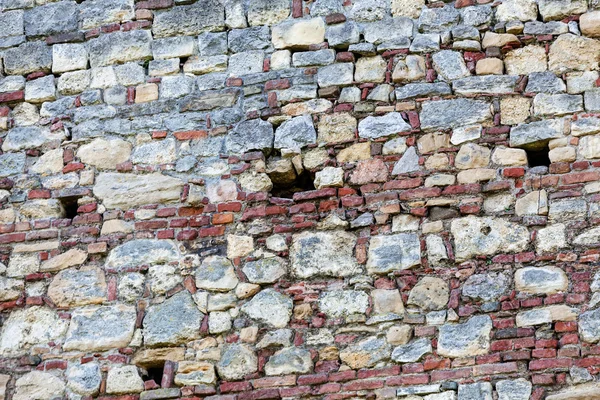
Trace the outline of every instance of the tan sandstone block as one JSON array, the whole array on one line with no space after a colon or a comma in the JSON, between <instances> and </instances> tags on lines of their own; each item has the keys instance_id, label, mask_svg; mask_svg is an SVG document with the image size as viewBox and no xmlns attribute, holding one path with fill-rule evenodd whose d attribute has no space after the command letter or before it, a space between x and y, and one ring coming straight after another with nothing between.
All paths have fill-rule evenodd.
<instances>
[{"instance_id":1,"label":"tan sandstone block","mask_svg":"<svg viewBox=\"0 0 600 400\"><path fill-rule=\"evenodd\" d=\"M500 103L501 115L501 123L504 125L515 125L526 121L530 114L530 99L523 97L506 97L501 99Z\"/></svg>"},{"instance_id":2,"label":"tan sandstone block","mask_svg":"<svg viewBox=\"0 0 600 400\"><path fill-rule=\"evenodd\" d=\"M594 37L600 37L600 11L593 11L581 15L579 21L581 33L585 36Z\"/></svg>"},{"instance_id":3,"label":"tan sandstone block","mask_svg":"<svg viewBox=\"0 0 600 400\"><path fill-rule=\"evenodd\" d=\"M140 85L136 86L135 99L135 103L141 103L153 101L158 99L158 85L154 83L149 83Z\"/></svg>"},{"instance_id":4,"label":"tan sandstone block","mask_svg":"<svg viewBox=\"0 0 600 400\"><path fill-rule=\"evenodd\" d=\"M485 58L478 61L476 65L476 75L499 75L503 74L504 66L503 61L497 58Z\"/></svg>"}]
</instances>

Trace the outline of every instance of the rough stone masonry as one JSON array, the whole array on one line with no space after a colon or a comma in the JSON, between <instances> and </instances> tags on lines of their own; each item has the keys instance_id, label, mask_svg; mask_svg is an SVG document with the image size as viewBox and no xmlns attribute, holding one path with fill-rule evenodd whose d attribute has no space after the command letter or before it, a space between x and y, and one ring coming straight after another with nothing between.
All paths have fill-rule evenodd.
<instances>
[{"instance_id":1,"label":"rough stone masonry","mask_svg":"<svg viewBox=\"0 0 600 400\"><path fill-rule=\"evenodd\" d=\"M0 0L0 400L314 399L489 400L600 400L600 1L594 0Z\"/></svg>"}]
</instances>

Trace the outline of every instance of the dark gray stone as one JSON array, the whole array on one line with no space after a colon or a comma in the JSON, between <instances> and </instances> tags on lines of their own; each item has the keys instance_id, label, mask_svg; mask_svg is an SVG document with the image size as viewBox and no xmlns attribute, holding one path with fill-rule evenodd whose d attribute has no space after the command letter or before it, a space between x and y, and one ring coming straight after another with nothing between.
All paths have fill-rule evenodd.
<instances>
[{"instance_id":1,"label":"dark gray stone","mask_svg":"<svg viewBox=\"0 0 600 400\"><path fill-rule=\"evenodd\" d=\"M369 116L360 121L358 125L358 130L360 138L366 138L373 139L393 135L402 132L406 132L411 130L410 126L402 117L400 113L396 112L392 112L383 116L377 117L373 116Z\"/></svg>"},{"instance_id":2,"label":"dark gray stone","mask_svg":"<svg viewBox=\"0 0 600 400\"><path fill-rule=\"evenodd\" d=\"M484 101L460 98L449 100L431 101L423 103L420 117L421 121L421 128L425 130L444 129L453 128L481 123L491 118L490 104Z\"/></svg>"},{"instance_id":3,"label":"dark gray stone","mask_svg":"<svg viewBox=\"0 0 600 400\"><path fill-rule=\"evenodd\" d=\"M322 50L313 51L305 52L295 52L292 59L294 67L321 66L331 64L335 61L335 51L330 49L324 49Z\"/></svg>"},{"instance_id":4,"label":"dark gray stone","mask_svg":"<svg viewBox=\"0 0 600 400\"><path fill-rule=\"evenodd\" d=\"M437 82L433 83L410 83L396 88L395 92L396 100L402 100L419 97L428 97L448 95L452 93L450 85L444 82Z\"/></svg>"},{"instance_id":5,"label":"dark gray stone","mask_svg":"<svg viewBox=\"0 0 600 400\"><path fill-rule=\"evenodd\" d=\"M564 82L552 72L548 71L544 72L539 72L531 73L528 78L528 82L525 91L532 93L557 93L566 91L566 86Z\"/></svg>"},{"instance_id":6,"label":"dark gray stone","mask_svg":"<svg viewBox=\"0 0 600 400\"><path fill-rule=\"evenodd\" d=\"M455 80L452 83L452 87L455 93L460 94L508 94L515 93L515 89L520 76L500 75L484 75L482 76L472 76Z\"/></svg>"},{"instance_id":7,"label":"dark gray stone","mask_svg":"<svg viewBox=\"0 0 600 400\"><path fill-rule=\"evenodd\" d=\"M529 35L558 35L566 33L569 31L568 25L565 23L557 21L546 22L546 23L539 21L534 21L530 22L526 22L524 28L523 33Z\"/></svg>"},{"instance_id":8,"label":"dark gray stone","mask_svg":"<svg viewBox=\"0 0 600 400\"><path fill-rule=\"evenodd\" d=\"M296 347L289 347L281 350L272 355L269 360L265 365L265 373L270 376L277 375L285 375L297 373L301 374L305 374L311 371L313 364L311 354L309 350Z\"/></svg>"},{"instance_id":9,"label":"dark gray stone","mask_svg":"<svg viewBox=\"0 0 600 400\"><path fill-rule=\"evenodd\" d=\"M198 338L200 333L200 327L204 314L199 311L189 292L182 291L165 300L164 302L158 304L154 304L148 308L143 322L144 334L144 342L146 346L153 347L159 347L167 345L177 345Z\"/></svg>"},{"instance_id":10,"label":"dark gray stone","mask_svg":"<svg viewBox=\"0 0 600 400\"><path fill-rule=\"evenodd\" d=\"M61 2L51 3L41 6L39 6L25 12L24 18L25 26L25 32L27 36L45 36L73 31L78 29L78 12L77 3L73 1L59 1Z\"/></svg>"},{"instance_id":11,"label":"dark gray stone","mask_svg":"<svg viewBox=\"0 0 600 400\"><path fill-rule=\"evenodd\" d=\"M4 68L6 73L12 75L25 75L32 72L41 71L49 72L52 65L52 48L42 41L23 43L19 47L6 50L4 54Z\"/></svg>"},{"instance_id":12,"label":"dark gray stone","mask_svg":"<svg viewBox=\"0 0 600 400\"><path fill-rule=\"evenodd\" d=\"M241 122L235 126L235 128L229 131L227 138L227 147L230 152L237 154L242 154L252 150L258 150L270 152L273 147L274 139L274 133L272 124L266 121L259 119L254 119Z\"/></svg>"},{"instance_id":13,"label":"dark gray stone","mask_svg":"<svg viewBox=\"0 0 600 400\"><path fill-rule=\"evenodd\" d=\"M346 22L339 24L328 26L326 30L326 36L329 46L335 48L346 48L352 44L360 42L360 30L358 24L352 21L346 21Z\"/></svg>"},{"instance_id":14,"label":"dark gray stone","mask_svg":"<svg viewBox=\"0 0 600 400\"><path fill-rule=\"evenodd\" d=\"M424 33L440 33L450 29L458 24L460 19L460 13L451 5L445 5L444 7L428 8L427 7L423 9L417 23L418 29Z\"/></svg>"},{"instance_id":15,"label":"dark gray stone","mask_svg":"<svg viewBox=\"0 0 600 400\"><path fill-rule=\"evenodd\" d=\"M497 300L501 296L507 292L511 282L510 277L502 273L488 272L489 273L476 274L469 277L463 286L462 291L462 295L472 298L487 301Z\"/></svg>"},{"instance_id":16,"label":"dark gray stone","mask_svg":"<svg viewBox=\"0 0 600 400\"><path fill-rule=\"evenodd\" d=\"M420 360L425 354L432 352L431 340L427 338L422 338L411 341L407 344L396 347L393 351L391 356L392 360L399 363L403 363L416 362Z\"/></svg>"},{"instance_id":17,"label":"dark gray stone","mask_svg":"<svg viewBox=\"0 0 600 400\"><path fill-rule=\"evenodd\" d=\"M437 351L439 355L454 358L469 357L488 353L490 345L490 333L492 329L492 321L490 317L486 315L472 316L468 321L458 324L445 324L439 328L438 346Z\"/></svg>"},{"instance_id":18,"label":"dark gray stone","mask_svg":"<svg viewBox=\"0 0 600 400\"><path fill-rule=\"evenodd\" d=\"M563 137L563 123L561 119L549 119L551 120L538 121L525 124L521 124L511 129L510 136L510 143L511 147L518 147L530 149L538 149L542 148L552 139Z\"/></svg>"},{"instance_id":19,"label":"dark gray stone","mask_svg":"<svg viewBox=\"0 0 600 400\"><path fill-rule=\"evenodd\" d=\"M471 6L458 9L462 18L462 22L466 25L474 26L478 26L490 23L493 13L492 9L490 5L481 5L477 6Z\"/></svg>"},{"instance_id":20,"label":"dark gray stone","mask_svg":"<svg viewBox=\"0 0 600 400\"><path fill-rule=\"evenodd\" d=\"M302 148L310 144L316 143L317 134L310 115L306 115L302 116L298 116L284 122L276 129L275 133L274 146L278 149L287 148L291 149Z\"/></svg>"},{"instance_id":21,"label":"dark gray stone","mask_svg":"<svg viewBox=\"0 0 600 400\"><path fill-rule=\"evenodd\" d=\"M199 0L193 4L189 5L176 6L168 10L155 12L152 30L155 37L162 37L182 35L196 35L206 31L215 31L223 29L225 25L225 15L223 3L218 0Z\"/></svg>"},{"instance_id":22,"label":"dark gray stone","mask_svg":"<svg viewBox=\"0 0 600 400\"><path fill-rule=\"evenodd\" d=\"M245 29L235 29L230 31L228 35L228 46L231 51L236 52L242 52L250 50L260 50L267 49L271 46L270 35L270 31L268 26L259 26Z\"/></svg>"}]
</instances>

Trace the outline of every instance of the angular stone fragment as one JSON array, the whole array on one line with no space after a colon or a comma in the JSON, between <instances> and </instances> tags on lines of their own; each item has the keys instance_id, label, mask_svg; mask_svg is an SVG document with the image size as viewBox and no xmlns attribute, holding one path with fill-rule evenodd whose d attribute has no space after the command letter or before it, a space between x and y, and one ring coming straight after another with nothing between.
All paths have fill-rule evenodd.
<instances>
[{"instance_id":1,"label":"angular stone fragment","mask_svg":"<svg viewBox=\"0 0 600 400\"><path fill-rule=\"evenodd\" d=\"M3 277L0 277L0 301L6 301L18 299L22 294L25 287L23 280Z\"/></svg>"},{"instance_id":2,"label":"angular stone fragment","mask_svg":"<svg viewBox=\"0 0 600 400\"><path fill-rule=\"evenodd\" d=\"M580 95L558 94L550 94L540 93L535 96L533 103L535 115L556 115L558 116L583 111L583 99Z\"/></svg>"},{"instance_id":3,"label":"angular stone fragment","mask_svg":"<svg viewBox=\"0 0 600 400\"><path fill-rule=\"evenodd\" d=\"M533 122L526 124L520 124L517 126L512 128L510 134L510 146L534 150L543 148L550 140L563 137L563 121L560 119L550 119L548 120Z\"/></svg>"},{"instance_id":4,"label":"angular stone fragment","mask_svg":"<svg viewBox=\"0 0 600 400\"><path fill-rule=\"evenodd\" d=\"M64 307L81 306L91 304L100 304L106 300L106 293L107 287L105 277L101 269L92 266L84 267L79 270L71 269L61 271L53 279L48 288L48 296L54 303L58 307Z\"/></svg>"},{"instance_id":5,"label":"angular stone fragment","mask_svg":"<svg viewBox=\"0 0 600 400\"><path fill-rule=\"evenodd\" d=\"M488 273L476 274L469 277L462 287L462 295L475 299L478 299L486 301L495 301L497 300L506 293L510 286L511 281L509 276L503 273L489 272Z\"/></svg>"},{"instance_id":6,"label":"angular stone fragment","mask_svg":"<svg viewBox=\"0 0 600 400\"><path fill-rule=\"evenodd\" d=\"M229 380L237 380L241 379L246 375L256 372L258 368L258 359L254 352L249 346L242 344L235 343L226 345L219 361L216 366L218 374L222 379Z\"/></svg>"},{"instance_id":7,"label":"angular stone fragment","mask_svg":"<svg viewBox=\"0 0 600 400\"><path fill-rule=\"evenodd\" d=\"M271 327L282 328L287 325L291 317L293 305L292 299L272 289L265 289L257 294L247 303L242 306L241 311L250 318L266 324Z\"/></svg>"},{"instance_id":8,"label":"angular stone fragment","mask_svg":"<svg viewBox=\"0 0 600 400\"><path fill-rule=\"evenodd\" d=\"M102 382L102 375L100 369L99 364L95 362L89 362L84 364L76 365L71 366L67 371L66 375L67 379L67 387L75 393L86 396L92 396L98 394L101 382Z\"/></svg>"},{"instance_id":9,"label":"angular stone fragment","mask_svg":"<svg viewBox=\"0 0 600 400\"><path fill-rule=\"evenodd\" d=\"M421 263L420 250L420 243L417 234L402 233L393 235L380 235L371 237L369 248L368 258L366 266L369 273L384 274L396 270L408 269Z\"/></svg>"},{"instance_id":10,"label":"angular stone fragment","mask_svg":"<svg viewBox=\"0 0 600 400\"><path fill-rule=\"evenodd\" d=\"M347 113L335 113L333 114L326 114L321 117L318 126L318 143L334 143L354 139L357 122L353 116Z\"/></svg>"},{"instance_id":11,"label":"angular stone fragment","mask_svg":"<svg viewBox=\"0 0 600 400\"><path fill-rule=\"evenodd\" d=\"M375 366L378 362L390 359L391 347L384 338L369 337L355 344L352 344L340 352L340 359L352 369L369 368Z\"/></svg>"},{"instance_id":12,"label":"angular stone fragment","mask_svg":"<svg viewBox=\"0 0 600 400\"><path fill-rule=\"evenodd\" d=\"M285 260L279 257L269 257L267 258L263 258L259 260L247 262L244 266L242 270L251 283L262 284L273 283L277 281L281 278L286 275L287 271Z\"/></svg>"},{"instance_id":13,"label":"angular stone fragment","mask_svg":"<svg viewBox=\"0 0 600 400\"><path fill-rule=\"evenodd\" d=\"M238 282L238 280L231 263L227 258L219 256L209 256L203 260L202 264L196 271L196 286L201 289L216 291L228 291L235 288Z\"/></svg>"},{"instance_id":14,"label":"angular stone fragment","mask_svg":"<svg viewBox=\"0 0 600 400\"><path fill-rule=\"evenodd\" d=\"M49 400L62 397L65 390L65 385L63 381L54 375L48 372L36 371L32 371L17 379L15 386L15 390L12 399L15 400Z\"/></svg>"},{"instance_id":15,"label":"angular stone fragment","mask_svg":"<svg viewBox=\"0 0 600 400\"><path fill-rule=\"evenodd\" d=\"M399 363L408 363L417 362L426 354L432 352L431 340L427 338L421 338L410 342L407 344L396 347L393 351L391 355L392 360Z\"/></svg>"},{"instance_id":16,"label":"angular stone fragment","mask_svg":"<svg viewBox=\"0 0 600 400\"><path fill-rule=\"evenodd\" d=\"M278 149L286 148L291 149L301 148L316 142L316 131L310 116L304 115L306 116L298 116L286 121L278 127L275 133L274 146Z\"/></svg>"},{"instance_id":17,"label":"angular stone fragment","mask_svg":"<svg viewBox=\"0 0 600 400\"><path fill-rule=\"evenodd\" d=\"M14 175L23 173L25 168L26 154L21 152L22 153L5 153L0 156L0 177L6 177ZM62 162L61 164L61 170L62 168Z\"/></svg>"},{"instance_id":18,"label":"angular stone fragment","mask_svg":"<svg viewBox=\"0 0 600 400\"><path fill-rule=\"evenodd\" d=\"M127 209L141 205L173 202L179 200L183 183L181 180L157 173L141 175L122 173L100 173L96 179L95 185L93 189L94 195L101 199L105 207L112 209L116 208Z\"/></svg>"},{"instance_id":19,"label":"angular stone fragment","mask_svg":"<svg viewBox=\"0 0 600 400\"><path fill-rule=\"evenodd\" d=\"M314 185L318 189L329 187L342 187L344 183L343 176L343 169L339 168L331 167L325 167L322 171L318 171L315 176Z\"/></svg>"},{"instance_id":20,"label":"angular stone fragment","mask_svg":"<svg viewBox=\"0 0 600 400\"><path fill-rule=\"evenodd\" d=\"M486 75L482 76L471 76L464 78L456 79L451 83L455 93L466 95L475 94L510 94L514 93L519 77L517 76L495 75Z\"/></svg>"},{"instance_id":21,"label":"angular stone fragment","mask_svg":"<svg viewBox=\"0 0 600 400\"><path fill-rule=\"evenodd\" d=\"M527 75L534 72L542 72L547 70L547 58L545 49L540 46L531 45L510 51L505 57L504 61L507 73L511 75Z\"/></svg>"},{"instance_id":22,"label":"angular stone fragment","mask_svg":"<svg viewBox=\"0 0 600 400\"><path fill-rule=\"evenodd\" d=\"M559 391L546 397L546 400L600 400L600 384L594 382L578 385L568 386L562 390Z\"/></svg>"},{"instance_id":23,"label":"angular stone fragment","mask_svg":"<svg viewBox=\"0 0 600 400\"><path fill-rule=\"evenodd\" d=\"M538 0L539 11L542 16L544 21L559 20L572 14L579 14L587 12L587 2L584 0Z\"/></svg>"},{"instance_id":24,"label":"angular stone fragment","mask_svg":"<svg viewBox=\"0 0 600 400\"><path fill-rule=\"evenodd\" d=\"M591 310L583 313L579 316L578 326L579 332L582 338L586 342L591 343L595 343L600 341L600 308L595 310Z\"/></svg>"},{"instance_id":25,"label":"angular stone fragment","mask_svg":"<svg viewBox=\"0 0 600 400\"><path fill-rule=\"evenodd\" d=\"M90 40L88 48L90 63L91 67L99 67L132 61L151 59L152 55L150 44L152 37L149 31L141 30L133 30L124 32L114 32L102 35L97 38Z\"/></svg>"},{"instance_id":26,"label":"angular stone fragment","mask_svg":"<svg viewBox=\"0 0 600 400\"><path fill-rule=\"evenodd\" d=\"M587 38L578 36L568 33L559 36L550 47L549 56L549 70L558 74L571 71L576 71L597 70L600 59L600 42L594 39Z\"/></svg>"},{"instance_id":27,"label":"angular stone fragment","mask_svg":"<svg viewBox=\"0 0 600 400\"><path fill-rule=\"evenodd\" d=\"M410 293L408 300L408 304L415 305L424 310L440 310L446 307L449 299L450 292L448 284L442 279L435 277L425 276L414 286Z\"/></svg>"},{"instance_id":28,"label":"angular stone fragment","mask_svg":"<svg viewBox=\"0 0 600 400\"><path fill-rule=\"evenodd\" d=\"M596 37L600 36L600 27L599 29L600 21L600 11L591 11L580 16L579 21L579 26L581 31L584 36L592 37Z\"/></svg>"},{"instance_id":29,"label":"angular stone fragment","mask_svg":"<svg viewBox=\"0 0 600 400\"><path fill-rule=\"evenodd\" d=\"M224 26L224 12L223 3L217 0L199 0L193 4L177 6L164 11L159 11L155 13L152 28L152 32L155 37L159 37L195 35L205 31L216 31L221 30Z\"/></svg>"},{"instance_id":30,"label":"angular stone fragment","mask_svg":"<svg viewBox=\"0 0 600 400\"><path fill-rule=\"evenodd\" d=\"M443 50L433 54L432 59L435 70L446 80L453 80L471 75L467 67L461 53L459 52L448 50Z\"/></svg>"},{"instance_id":31,"label":"angular stone fragment","mask_svg":"<svg viewBox=\"0 0 600 400\"><path fill-rule=\"evenodd\" d=\"M68 321L61 319L55 311L45 307L37 306L26 308L13 310L3 324L0 339L0 353L4 357L12 357L25 354L32 346L39 345L45 345L50 342L55 341L61 342L68 327Z\"/></svg>"},{"instance_id":32,"label":"angular stone fragment","mask_svg":"<svg viewBox=\"0 0 600 400\"><path fill-rule=\"evenodd\" d=\"M272 41L275 48L278 49L288 48L295 49L304 49L313 44L318 44L324 42L325 30L325 25L322 18L313 18L309 19L291 20L272 27Z\"/></svg>"},{"instance_id":33,"label":"angular stone fragment","mask_svg":"<svg viewBox=\"0 0 600 400\"><path fill-rule=\"evenodd\" d=\"M384 18L389 12L389 2L382 0L356 0L353 4L350 14L351 18L357 21L362 21L364 22L380 20Z\"/></svg>"},{"instance_id":34,"label":"angular stone fragment","mask_svg":"<svg viewBox=\"0 0 600 400\"><path fill-rule=\"evenodd\" d=\"M357 82L369 82L380 83L384 81L387 64L385 60L380 56L375 56L371 57L362 57L356 62L355 67L354 80Z\"/></svg>"},{"instance_id":35,"label":"angular stone fragment","mask_svg":"<svg viewBox=\"0 0 600 400\"><path fill-rule=\"evenodd\" d=\"M458 324L445 324L439 328L438 346L437 351L439 355L452 358L456 358L487 354L490 346L490 334L492 327L492 322L490 317L486 315L472 316L468 321Z\"/></svg>"},{"instance_id":36,"label":"angular stone fragment","mask_svg":"<svg viewBox=\"0 0 600 400\"><path fill-rule=\"evenodd\" d=\"M313 364L310 351L296 347L289 347L278 351L270 357L268 362L265 365L265 372L267 376L280 375L286 375L296 373L304 374L310 372L313 366Z\"/></svg>"},{"instance_id":37,"label":"angular stone fragment","mask_svg":"<svg viewBox=\"0 0 600 400\"><path fill-rule=\"evenodd\" d=\"M460 19L460 13L453 5L447 4L442 7L429 8L427 7L423 8L417 24L419 31L423 32L440 33L448 30L459 23Z\"/></svg>"},{"instance_id":38,"label":"angular stone fragment","mask_svg":"<svg viewBox=\"0 0 600 400\"><path fill-rule=\"evenodd\" d=\"M392 75L392 80L395 82L408 82L417 80L421 79L425 77L426 71L425 61L422 56L414 55L408 55L405 60L399 60L394 69Z\"/></svg>"},{"instance_id":39,"label":"angular stone fragment","mask_svg":"<svg viewBox=\"0 0 600 400\"><path fill-rule=\"evenodd\" d=\"M347 317L356 314L364 314L369 306L369 296L365 293L360 291L344 290L337 290L339 291L325 292L319 299L319 309L329 317L332 318L338 318Z\"/></svg>"},{"instance_id":40,"label":"angular stone fragment","mask_svg":"<svg viewBox=\"0 0 600 400\"><path fill-rule=\"evenodd\" d=\"M518 269L515 273L515 288L520 291L533 294L553 294L559 292L566 291L569 283L566 273L561 269L556 267L547 266L543 267L527 267Z\"/></svg>"},{"instance_id":41,"label":"angular stone fragment","mask_svg":"<svg viewBox=\"0 0 600 400\"><path fill-rule=\"evenodd\" d=\"M273 147L274 139L274 133L272 124L266 121L259 119L245 120L236 125L234 129L229 132L227 138L227 147L231 153L242 154L251 150L260 150L269 153Z\"/></svg>"},{"instance_id":42,"label":"angular stone fragment","mask_svg":"<svg viewBox=\"0 0 600 400\"><path fill-rule=\"evenodd\" d=\"M164 302L150 306L147 310L143 321L144 333L144 342L146 346L153 347L163 347L166 345L178 345L198 338L200 333L200 327L204 314L199 310L188 291L182 291L165 300Z\"/></svg>"},{"instance_id":43,"label":"angular stone fragment","mask_svg":"<svg viewBox=\"0 0 600 400\"><path fill-rule=\"evenodd\" d=\"M498 20L507 22L512 20L529 21L537 19L537 5L535 0L505 0L496 9L495 15Z\"/></svg>"},{"instance_id":44,"label":"angular stone fragment","mask_svg":"<svg viewBox=\"0 0 600 400\"><path fill-rule=\"evenodd\" d=\"M554 305L522 311L518 313L515 320L517 327L522 327L548 324L557 321L575 321L577 318L579 310L575 309L563 304Z\"/></svg>"},{"instance_id":45,"label":"angular stone fragment","mask_svg":"<svg viewBox=\"0 0 600 400\"><path fill-rule=\"evenodd\" d=\"M519 379L509 380L502 380L497 382L495 387L498 394L498 400L529 400L532 390L532 383L520 377Z\"/></svg>"},{"instance_id":46,"label":"angular stone fragment","mask_svg":"<svg viewBox=\"0 0 600 400\"><path fill-rule=\"evenodd\" d=\"M454 237L455 249L455 256L457 261L463 261L475 256L486 255L491 255L501 252L506 253L523 251L527 248L529 241L529 233L527 228L507 221L499 218L469 216L453 220L451 224L451 231Z\"/></svg>"},{"instance_id":47,"label":"angular stone fragment","mask_svg":"<svg viewBox=\"0 0 600 400\"><path fill-rule=\"evenodd\" d=\"M24 203L19 210L21 214L27 218L32 219L55 218L59 218L64 216L65 212L60 202L55 199L38 199L36 200L29 200Z\"/></svg>"},{"instance_id":48,"label":"angular stone fragment","mask_svg":"<svg viewBox=\"0 0 600 400\"><path fill-rule=\"evenodd\" d=\"M453 128L485 122L491 118L490 105L484 101L459 98L459 99L424 102L422 106L422 111L420 115L421 124L421 128L425 130L446 129Z\"/></svg>"},{"instance_id":49,"label":"angular stone fragment","mask_svg":"<svg viewBox=\"0 0 600 400\"><path fill-rule=\"evenodd\" d=\"M411 127L407 122L406 123L399 112L392 112L380 117L369 116L359 122L358 127L359 137L364 138L373 139L391 135L402 132L410 131Z\"/></svg>"}]
</instances>

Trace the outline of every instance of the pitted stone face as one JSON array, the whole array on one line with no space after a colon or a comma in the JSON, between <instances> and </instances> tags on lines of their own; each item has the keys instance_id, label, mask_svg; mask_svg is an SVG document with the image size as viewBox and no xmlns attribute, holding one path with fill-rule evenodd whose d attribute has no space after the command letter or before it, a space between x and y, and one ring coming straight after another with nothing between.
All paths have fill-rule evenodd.
<instances>
[{"instance_id":1,"label":"pitted stone face","mask_svg":"<svg viewBox=\"0 0 600 400\"><path fill-rule=\"evenodd\" d=\"M438 354L448 357L454 358L458 358L470 355L477 355L488 354L490 347L490 333L492 329L492 319L488 316L474 316L464 323L456 324L446 324L440 327L438 343Z\"/></svg>"}]
</instances>

